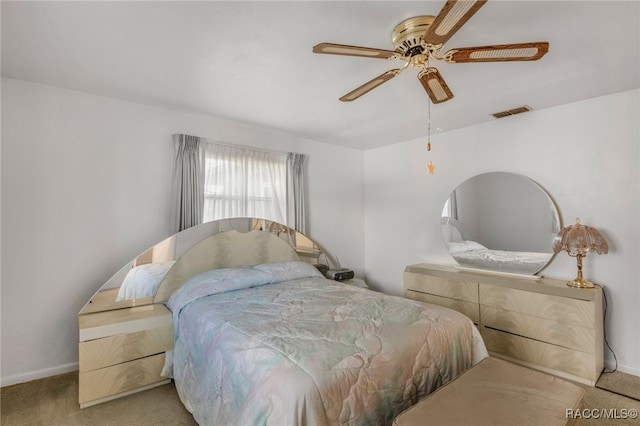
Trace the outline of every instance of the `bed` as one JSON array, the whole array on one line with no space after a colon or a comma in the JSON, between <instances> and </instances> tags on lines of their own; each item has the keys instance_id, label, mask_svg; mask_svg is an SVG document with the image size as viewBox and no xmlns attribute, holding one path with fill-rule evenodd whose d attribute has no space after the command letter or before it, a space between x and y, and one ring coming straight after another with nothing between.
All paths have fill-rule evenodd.
<instances>
[{"instance_id":1,"label":"bed","mask_svg":"<svg viewBox=\"0 0 640 426\"><path fill-rule=\"evenodd\" d=\"M165 302L173 314L175 349L167 355L163 374L174 379L181 400L200 425L377 425L390 424L396 415L487 356L486 349L476 328L467 317L449 309L369 290L325 279L313 265L302 261L291 247L267 233L229 231L216 235L195 246L176 261L160 284L155 302Z\"/></svg>"},{"instance_id":2,"label":"bed","mask_svg":"<svg viewBox=\"0 0 640 426\"><path fill-rule=\"evenodd\" d=\"M496 250L488 248L477 242L470 240L455 242L451 242L447 244L447 248L452 256L460 265L481 268L485 268L498 269L507 272L523 272L534 274L543 268L550 258L550 253Z\"/></svg>"},{"instance_id":3,"label":"bed","mask_svg":"<svg viewBox=\"0 0 640 426\"><path fill-rule=\"evenodd\" d=\"M461 223L452 218L443 218L442 227L443 236L447 249L456 262L463 267L494 270L522 274L534 274L541 270L548 262L552 254L543 252L515 251L491 249L467 237Z\"/></svg>"}]
</instances>

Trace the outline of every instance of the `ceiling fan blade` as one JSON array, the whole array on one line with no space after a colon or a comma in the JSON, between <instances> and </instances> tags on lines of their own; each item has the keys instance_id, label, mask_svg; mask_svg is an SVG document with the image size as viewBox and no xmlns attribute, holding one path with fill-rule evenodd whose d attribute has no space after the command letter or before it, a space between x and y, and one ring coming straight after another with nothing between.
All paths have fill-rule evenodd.
<instances>
[{"instance_id":1,"label":"ceiling fan blade","mask_svg":"<svg viewBox=\"0 0 640 426\"><path fill-rule=\"evenodd\" d=\"M394 69L386 72L364 84L347 94L338 99L341 101L346 102L352 101L367 93L375 88L388 81L400 73L402 69Z\"/></svg>"},{"instance_id":2,"label":"ceiling fan blade","mask_svg":"<svg viewBox=\"0 0 640 426\"><path fill-rule=\"evenodd\" d=\"M438 104L447 101L453 98L453 94L437 69L432 67L430 67L421 71L418 75L419 79L430 98L433 104Z\"/></svg>"},{"instance_id":3,"label":"ceiling fan blade","mask_svg":"<svg viewBox=\"0 0 640 426\"><path fill-rule=\"evenodd\" d=\"M488 0L448 0L438 14L422 38L427 44L436 45L442 45L454 35Z\"/></svg>"},{"instance_id":4,"label":"ceiling fan blade","mask_svg":"<svg viewBox=\"0 0 640 426\"><path fill-rule=\"evenodd\" d=\"M529 43L508 44L452 49L444 54L444 60L451 63L488 62L513 61L531 61L538 60L548 52L549 42L531 42Z\"/></svg>"},{"instance_id":5,"label":"ceiling fan blade","mask_svg":"<svg viewBox=\"0 0 640 426\"><path fill-rule=\"evenodd\" d=\"M350 56L389 59L397 56L397 53L393 51L373 48L327 43L321 43L313 47L313 52L321 54L329 54Z\"/></svg>"}]
</instances>

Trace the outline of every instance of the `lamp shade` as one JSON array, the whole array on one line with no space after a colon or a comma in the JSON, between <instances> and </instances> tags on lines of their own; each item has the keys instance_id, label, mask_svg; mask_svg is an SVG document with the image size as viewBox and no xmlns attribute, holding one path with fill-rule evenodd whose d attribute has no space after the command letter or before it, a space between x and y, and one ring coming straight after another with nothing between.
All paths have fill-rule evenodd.
<instances>
[{"instance_id":1,"label":"lamp shade","mask_svg":"<svg viewBox=\"0 0 640 426\"><path fill-rule=\"evenodd\" d=\"M600 254L604 254L608 253L609 247L607 242L601 234L594 228L581 224L578 218L575 224L561 229L553 241L553 251L557 253L562 250L567 251L570 256L586 256L589 251L595 251Z\"/></svg>"},{"instance_id":2,"label":"lamp shade","mask_svg":"<svg viewBox=\"0 0 640 426\"><path fill-rule=\"evenodd\" d=\"M573 287L586 288L590 288L594 287L593 283L583 279L582 268L582 258L586 256L589 251L595 251L600 254L607 254L609 249L607 241L604 238L596 229L581 224L579 219L577 219L574 225L562 228L554 239L552 245L553 251L556 253L563 250L566 251L569 255L577 258L578 277L566 284Z\"/></svg>"}]
</instances>

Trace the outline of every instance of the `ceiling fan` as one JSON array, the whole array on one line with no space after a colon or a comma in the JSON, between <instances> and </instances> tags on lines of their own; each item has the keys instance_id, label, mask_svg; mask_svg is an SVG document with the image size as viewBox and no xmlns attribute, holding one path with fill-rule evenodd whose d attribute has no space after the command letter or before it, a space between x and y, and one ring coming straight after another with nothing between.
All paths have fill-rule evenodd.
<instances>
[{"instance_id":1,"label":"ceiling fan","mask_svg":"<svg viewBox=\"0 0 640 426\"><path fill-rule=\"evenodd\" d=\"M353 101L396 76L410 66L420 70L417 76L432 102L436 104L450 100L455 97L440 73L436 68L429 66L429 59L443 60L448 63L495 62L510 61L529 61L538 60L548 52L549 42L534 42L459 48L453 48L440 56L440 51L446 42L485 4L487 0L447 0L445 4L437 16L426 15L406 19L395 27L392 33L392 43L395 50L389 50L329 43L321 43L313 47L313 53L400 60L405 61L405 66L387 71L341 97L340 101Z\"/></svg>"}]
</instances>

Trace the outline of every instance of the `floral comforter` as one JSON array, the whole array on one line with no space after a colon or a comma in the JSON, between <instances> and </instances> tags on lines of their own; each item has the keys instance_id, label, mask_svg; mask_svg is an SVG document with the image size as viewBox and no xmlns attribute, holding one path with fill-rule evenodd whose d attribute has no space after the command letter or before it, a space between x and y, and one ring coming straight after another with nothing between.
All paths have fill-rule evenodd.
<instances>
[{"instance_id":1,"label":"floral comforter","mask_svg":"<svg viewBox=\"0 0 640 426\"><path fill-rule=\"evenodd\" d=\"M167 301L174 318L175 342L173 356L168 356L165 371L173 375L180 398L200 425L365 425L390 424L394 417L419 399L452 379L487 355L484 345L475 327L467 317L448 309L355 287L325 279L310 265L298 261L260 265L256 267L214 270L191 279Z\"/></svg>"}]
</instances>

